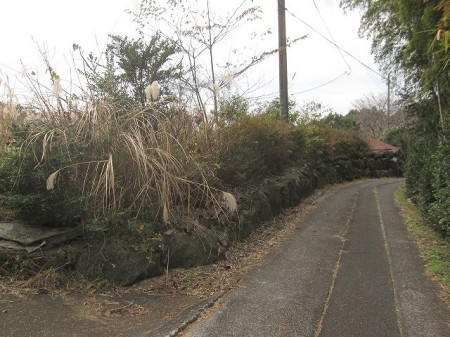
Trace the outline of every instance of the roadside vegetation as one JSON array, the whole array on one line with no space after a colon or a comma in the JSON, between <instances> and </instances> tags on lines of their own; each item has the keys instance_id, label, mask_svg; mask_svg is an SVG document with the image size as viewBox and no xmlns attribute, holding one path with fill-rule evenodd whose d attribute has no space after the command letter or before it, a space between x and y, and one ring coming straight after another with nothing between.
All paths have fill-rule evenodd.
<instances>
[{"instance_id":1,"label":"roadside vegetation","mask_svg":"<svg viewBox=\"0 0 450 337\"><path fill-rule=\"evenodd\" d=\"M361 8L363 12L362 31L374 39L373 51L386 76L390 74L395 81L397 96L391 102L388 97L371 95L355 103L355 108L344 117L315 101L300 105L291 100L289 122L279 120L279 100L255 101L248 93L254 90L243 77L248 71L278 51L255 49L255 55L244 58L237 49L230 52L230 59L221 64L217 57L240 28L258 22L260 8L245 0L233 12L216 14L208 4L194 9L199 3L168 0L143 0L134 16L138 27L138 37L112 36L102 55L95 55L77 44L73 45L74 76L72 81L64 80L63 69L55 69L45 48L39 48L45 68L45 75L24 66L22 81L29 87L25 97L17 98L5 77L0 82L0 215L2 221L19 219L35 226L82 226L86 235L152 236L181 227L184 216L195 216L197 210L212 210L214 220L223 225L229 214L236 211L238 190L256 185L266 179L305 165L312 167L343 158L357 158L367 153L364 137L380 138L403 149L406 160L406 177L407 195L421 210L428 224L446 240L450 238L450 150L449 10L448 1L426 1L414 4L404 0L393 3L388 1L342 0L345 9ZM263 37L268 32L255 32L254 36ZM302 37L289 42L301 43Z\"/></svg>"},{"instance_id":2,"label":"roadside vegetation","mask_svg":"<svg viewBox=\"0 0 450 337\"><path fill-rule=\"evenodd\" d=\"M109 100L103 100L92 106L86 103L83 108L76 108L84 103L69 98L69 104L62 100L55 100L56 106L49 106L48 110L25 108L14 118L3 121L7 134L0 157L0 203L3 219L20 219L33 225L70 226L82 224L88 232L106 232L121 226L129 226L130 219L150 222L176 223L173 218L190 213L193 208L213 207L218 211L224 206L222 199L236 188L254 185L267 177L281 174L290 168L305 165L316 165L332 159L364 155L366 148L364 141L352 131L335 129L323 120L294 124L286 123L266 113L254 115L247 113L231 123L212 122L196 124L191 112L178 106L173 102L158 101L145 107L126 108Z\"/></svg>"},{"instance_id":3,"label":"roadside vegetation","mask_svg":"<svg viewBox=\"0 0 450 337\"><path fill-rule=\"evenodd\" d=\"M384 130L383 140L402 147L406 156L406 189L408 197L419 207L427 223L444 238L450 240L450 63L450 2L446 0L413 1L405 0L393 1L381 0L372 1L364 0L342 0L341 5L347 10L358 9L362 11L360 34L372 39L372 52L381 67L386 78L390 77L395 85L400 104L403 108L405 119L403 123Z\"/></svg>"},{"instance_id":4,"label":"roadside vegetation","mask_svg":"<svg viewBox=\"0 0 450 337\"><path fill-rule=\"evenodd\" d=\"M433 230L426 222L421 213L420 209L409 200L406 193L405 188L400 188L396 193L396 201L401 207L406 220L408 231L411 237L417 242L422 255L426 262L427 268L432 277L438 281L443 286L443 295L448 302L450 299L450 243Z\"/></svg>"},{"instance_id":5,"label":"roadside vegetation","mask_svg":"<svg viewBox=\"0 0 450 337\"><path fill-rule=\"evenodd\" d=\"M277 99L256 105L241 92L238 83L240 76L277 51L264 51L243 63L228 63L222 67L215 66L216 50L234 29L257 20L259 8L243 3L226 17L215 17L210 8L201 8L201 15L187 8L188 4L160 1L143 1L140 12L134 14L141 30L140 38L112 36L102 55L97 56L73 44L73 58L79 84L65 81L51 63L46 50L39 48L45 68L45 79L39 77L36 71L24 67L23 80L28 86L28 96L18 101L5 79L2 84L0 127L0 205L3 220L19 219L35 226L83 226L87 234L122 232L124 228L137 228L136 223L143 223L151 230L173 229L179 225L179 219L197 209L212 209L221 222L221 214L236 210L235 189L257 184L264 179L303 165L315 165L338 158L362 156L366 151L366 145L353 128L343 128L338 115L332 121L323 117L324 108L315 102L302 108L292 101L290 123L278 119L279 103ZM156 6L161 6L171 17L157 15ZM166 33L152 30L156 20Z\"/></svg>"}]
</instances>

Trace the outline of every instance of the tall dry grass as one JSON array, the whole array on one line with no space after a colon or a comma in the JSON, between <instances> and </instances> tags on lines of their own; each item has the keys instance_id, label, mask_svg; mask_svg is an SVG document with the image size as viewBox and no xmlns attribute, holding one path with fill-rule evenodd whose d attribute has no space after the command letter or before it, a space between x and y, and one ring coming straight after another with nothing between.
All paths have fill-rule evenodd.
<instances>
[{"instance_id":1,"label":"tall dry grass","mask_svg":"<svg viewBox=\"0 0 450 337\"><path fill-rule=\"evenodd\" d=\"M2 74L0 71L0 151L6 151L9 147L13 145L14 140L11 134L13 125L15 124L19 125L23 125L25 116L25 112L22 107L18 104L14 91L9 82L9 78L5 76L1 76Z\"/></svg>"},{"instance_id":2,"label":"tall dry grass","mask_svg":"<svg viewBox=\"0 0 450 337\"><path fill-rule=\"evenodd\" d=\"M55 195L59 203L45 207L55 208L51 214L66 212L69 207L72 213L83 221L101 220L109 226L114 226L114 220L121 217L155 219L168 223L176 212L189 212L194 205L207 204L212 205L219 212L223 204L227 205L233 198L210 186L208 182L208 166L198 162L200 152L188 147L203 142L201 130L189 113L172 102L154 102L143 108L135 109L107 97L100 99L92 97L85 90L77 96L63 89L58 77L52 75L53 85L45 86L28 75L30 94L28 98L28 113L24 121L24 138L18 147L22 160L18 168L18 176L38 175L47 177L39 194Z\"/></svg>"}]
</instances>

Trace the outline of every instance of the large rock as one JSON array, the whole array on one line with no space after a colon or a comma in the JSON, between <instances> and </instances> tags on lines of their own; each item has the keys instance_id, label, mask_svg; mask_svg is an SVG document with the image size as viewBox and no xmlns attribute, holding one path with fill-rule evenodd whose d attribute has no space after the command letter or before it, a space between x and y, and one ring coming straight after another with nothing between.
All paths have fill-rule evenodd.
<instances>
[{"instance_id":1,"label":"large rock","mask_svg":"<svg viewBox=\"0 0 450 337\"><path fill-rule=\"evenodd\" d=\"M199 226L189 233L177 231L171 231L165 234L163 250L164 252L162 264L167 265L171 268L186 268L214 263L224 257L224 243L219 236L219 232L213 229L209 229L205 227Z\"/></svg>"},{"instance_id":2,"label":"large rock","mask_svg":"<svg viewBox=\"0 0 450 337\"><path fill-rule=\"evenodd\" d=\"M123 250L115 250L110 252L107 261L105 261L103 268L103 277L108 280L109 280L118 285L125 286L131 285L141 280L162 274L163 270L162 266L160 264L159 253L151 256L142 252L138 252Z\"/></svg>"},{"instance_id":3,"label":"large rock","mask_svg":"<svg viewBox=\"0 0 450 337\"><path fill-rule=\"evenodd\" d=\"M130 248L125 248L115 245L111 245L105 246L101 245L97 245L93 247L88 246L79 253L75 267L77 271L89 280L104 279L120 286L126 286L131 285L141 280L162 274L163 268L160 263L160 254L157 252L146 253L142 251L137 251Z\"/></svg>"}]
</instances>

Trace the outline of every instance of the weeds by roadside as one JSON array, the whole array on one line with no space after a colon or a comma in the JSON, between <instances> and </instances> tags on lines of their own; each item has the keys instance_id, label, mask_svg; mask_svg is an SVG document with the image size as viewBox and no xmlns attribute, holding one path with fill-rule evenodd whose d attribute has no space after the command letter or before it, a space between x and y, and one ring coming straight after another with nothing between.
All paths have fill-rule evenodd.
<instances>
[{"instance_id":1,"label":"weeds by roadside","mask_svg":"<svg viewBox=\"0 0 450 337\"><path fill-rule=\"evenodd\" d=\"M129 230L133 223L146 223L153 234L160 235L169 230L185 230L181 221L185 216L200 220L202 213L208 213L207 226L216 226L225 233L229 214L239 214L238 202L235 196L241 188L250 186L303 165L314 167L333 160L358 158L368 152L363 140L352 131L335 129L325 121L315 119L307 122L285 123L267 109L251 112L239 97L232 98L228 103L238 103L239 111L234 111L238 117L229 119L226 113L227 105L218 106L217 118L198 118L199 111L185 101L184 94L163 94L159 97L150 97L140 89L135 94L143 100L121 97L131 94L110 89L121 83L119 78L109 78L107 72L93 73L91 77L81 71L80 87L74 92L72 83L64 83L51 65L46 51L41 51L51 82L41 82L33 71L24 70L24 80L29 89L28 96L20 105L10 89L4 99L0 97L0 171L0 220L19 220L36 227L82 227L85 238L100 236L109 239L120 237L121 241L144 251L149 250L148 243L141 239L145 234ZM0 268L12 267L12 271L31 278L30 283L42 284L48 289L48 283L62 283L53 269L27 268L16 260Z\"/></svg>"},{"instance_id":2,"label":"weeds by roadside","mask_svg":"<svg viewBox=\"0 0 450 337\"><path fill-rule=\"evenodd\" d=\"M443 295L447 301L450 301L450 242L444 239L430 227L426 223L420 212L419 208L412 204L406 195L405 188L403 187L396 191L396 201L401 206L403 214L405 218L409 234L418 244L421 254L426 262L427 269L434 279L435 279L443 286Z\"/></svg>"}]
</instances>

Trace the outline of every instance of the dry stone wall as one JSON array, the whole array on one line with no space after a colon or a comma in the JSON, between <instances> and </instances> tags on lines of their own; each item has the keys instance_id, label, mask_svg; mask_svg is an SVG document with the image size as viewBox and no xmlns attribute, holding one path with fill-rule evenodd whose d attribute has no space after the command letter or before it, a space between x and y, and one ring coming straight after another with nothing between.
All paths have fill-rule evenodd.
<instances>
[{"instance_id":1,"label":"dry stone wall","mask_svg":"<svg viewBox=\"0 0 450 337\"><path fill-rule=\"evenodd\" d=\"M278 215L285 209L299 204L302 200L310 195L314 190L325 186L331 184L363 178L397 177L402 175L402 167L403 163L402 159L398 154L391 152L385 152L383 153L371 153L366 158L344 159L339 159L322 164L312 168L306 166L281 177L269 179L253 192L249 198L247 204L240 204L241 214L239 219L238 236L241 239L249 235L253 228L266 221Z\"/></svg>"},{"instance_id":2,"label":"dry stone wall","mask_svg":"<svg viewBox=\"0 0 450 337\"><path fill-rule=\"evenodd\" d=\"M135 279L140 279L161 273L168 263L170 268L182 267L186 268L215 262L224 257L224 253L232 242L246 238L253 230L265 222L280 214L285 209L297 205L319 188L331 184L363 178L373 178L401 176L403 162L398 153L388 152L372 153L363 158L338 159L320 164L313 168L306 166L292 171L280 177L266 179L260 186L252 189L238 192L239 215L228 217L229 222L223 226L218 226L216 220L210 225L204 223L194 227L189 232L175 231L165 235L161 248L148 262L146 266L141 264L142 259L136 259L142 272L140 276L133 272ZM108 272L102 275L119 284L129 284L129 278L121 279L122 271L118 270L118 276L111 275L111 268L107 268ZM133 261L130 257L128 252L127 261Z\"/></svg>"},{"instance_id":3,"label":"dry stone wall","mask_svg":"<svg viewBox=\"0 0 450 337\"><path fill-rule=\"evenodd\" d=\"M299 204L316 189L332 184L357 179L401 176L403 163L401 156L391 151L381 153L372 153L363 158L344 158L322 163L313 167L304 166L278 177L268 178L256 187L236 192L239 209L237 213L224 215L219 219L200 217L196 219L191 219L192 225L183 227L185 230L171 230L164 232L156 239L146 240L146 246L133 247L123 242L111 242L107 240L92 241L76 245L77 256L73 256L74 246L70 247L73 268L85 277L92 280L104 279L122 286L128 286L141 280L162 274L166 268L186 268L213 263L223 258L225 252L232 243L246 238L253 230L265 222L280 214L283 210ZM47 256L42 260L46 263L51 257ZM61 246L56 252L61 255ZM3 258L0 253L0 263Z\"/></svg>"}]
</instances>

